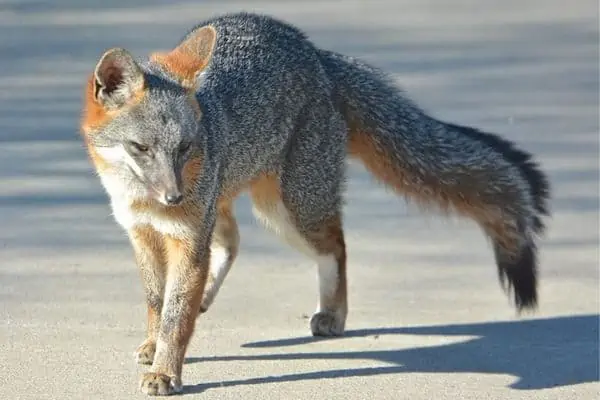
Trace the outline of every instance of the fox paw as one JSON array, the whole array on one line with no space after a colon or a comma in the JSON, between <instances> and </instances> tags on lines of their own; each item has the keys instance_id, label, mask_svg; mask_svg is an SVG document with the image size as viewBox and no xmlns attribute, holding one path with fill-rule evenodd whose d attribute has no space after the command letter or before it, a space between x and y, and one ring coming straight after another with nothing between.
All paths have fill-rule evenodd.
<instances>
[{"instance_id":1,"label":"fox paw","mask_svg":"<svg viewBox=\"0 0 600 400\"><path fill-rule=\"evenodd\" d=\"M344 331L345 319L332 312L326 311L321 311L314 314L313 315L310 321L310 325L313 336L339 336L343 335Z\"/></svg>"},{"instance_id":2,"label":"fox paw","mask_svg":"<svg viewBox=\"0 0 600 400\"><path fill-rule=\"evenodd\" d=\"M134 354L136 362L139 364L152 365L156 349L156 342L150 339L146 339L137 349Z\"/></svg>"},{"instance_id":3,"label":"fox paw","mask_svg":"<svg viewBox=\"0 0 600 400\"><path fill-rule=\"evenodd\" d=\"M150 372L143 374L140 383L140 388L143 394L153 396L165 396L182 392L182 385L179 379L159 373Z\"/></svg>"}]
</instances>

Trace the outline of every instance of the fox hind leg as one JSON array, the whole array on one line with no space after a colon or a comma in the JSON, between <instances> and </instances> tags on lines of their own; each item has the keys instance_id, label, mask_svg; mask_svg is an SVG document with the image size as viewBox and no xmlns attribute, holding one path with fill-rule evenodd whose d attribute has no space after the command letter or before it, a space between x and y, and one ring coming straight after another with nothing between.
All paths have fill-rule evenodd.
<instances>
[{"instance_id":1,"label":"fox hind leg","mask_svg":"<svg viewBox=\"0 0 600 400\"><path fill-rule=\"evenodd\" d=\"M313 110L314 119L306 121L298 130L294 136L281 173L266 175L256 180L250 188L255 214L263 223L295 248L307 255L317 263L319 292L317 308L309 323L314 336L337 336L343 334L348 310L347 301L346 255L341 213L342 203L341 195L345 171L345 125L336 113L325 104L320 107Z\"/></svg>"},{"instance_id":2,"label":"fox hind leg","mask_svg":"<svg viewBox=\"0 0 600 400\"><path fill-rule=\"evenodd\" d=\"M319 293L317 308L311 319L310 326L314 336L338 336L343 334L347 312L346 267L346 257L343 233L339 214L326 218L326 222L309 221L302 218L301 214L289 209L281 199L279 185L277 176L267 176L255 182L251 189L251 194L254 214L262 223L294 248L311 258L317 264Z\"/></svg>"}]
</instances>

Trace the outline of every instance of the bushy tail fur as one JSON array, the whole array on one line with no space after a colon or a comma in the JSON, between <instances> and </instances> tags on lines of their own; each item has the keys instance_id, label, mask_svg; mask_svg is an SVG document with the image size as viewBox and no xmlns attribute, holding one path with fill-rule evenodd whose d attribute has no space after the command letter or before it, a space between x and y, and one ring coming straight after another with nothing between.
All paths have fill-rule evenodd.
<instances>
[{"instance_id":1,"label":"bushy tail fur","mask_svg":"<svg viewBox=\"0 0 600 400\"><path fill-rule=\"evenodd\" d=\"M535 308L537 304L537 281L536 238L544 232L543 216L549 215L548 205L549 187L547 179L532 160L530 154L516 148L514 144L493 134L482 132L472 128L442 122L428 115L404 96L388 77L379 70L357 60L330 51L320 51L322 62L335 87L336 100L349 125L348 151L350 156L360 159L368 170L380 181L421 206L435 206L443 211L470 217L477 222L492 241L500 279L502 286L513 293L516 309Z\"/></svg>"}]
</instances>

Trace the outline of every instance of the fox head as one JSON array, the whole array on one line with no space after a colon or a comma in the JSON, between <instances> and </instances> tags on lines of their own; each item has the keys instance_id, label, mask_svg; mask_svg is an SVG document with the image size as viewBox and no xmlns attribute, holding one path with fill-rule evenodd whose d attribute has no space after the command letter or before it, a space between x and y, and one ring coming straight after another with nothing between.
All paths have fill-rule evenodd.
<instances>
[{"instance_id":1,"label":"fox head","mask_svg":"<svg viewBox=\"0 0 600 400\"><path fill-rule=\"evenodd\" d=\"M213 49L215 38L214 28L205 27L193 33L170 53L155 53L147 65L137 63L129 52L121 48L110 49L102 55L88 81L81 129L91 157L101 177L120 180L121 186L125 185L127 194L141 200L155 200L167 206L177 205L183 201L186 194L186 181L192 181L200 169L198 161L202 156L202 113L194 94L196 76L206 65Z\"/></svg>"}]
</instances>

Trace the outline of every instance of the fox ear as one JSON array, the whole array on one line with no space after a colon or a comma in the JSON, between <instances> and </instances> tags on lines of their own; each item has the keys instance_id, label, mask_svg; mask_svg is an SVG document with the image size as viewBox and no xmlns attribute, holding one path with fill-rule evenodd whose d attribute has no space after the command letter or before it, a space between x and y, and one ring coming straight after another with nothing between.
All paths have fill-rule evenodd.
<instances>
[{"instance_id":1,"label":"fox ear","mask_svg":"<svg viewBox=\"0 0 600 400\"><path fill-rule=\"evenodd\" d=\"M159 52L152 54L151 59L161 65L164 69L175 77L185 87L194 88L197 75L209 64L215 46L216 38L216 31L213 26L207 25L196 30L188 35L176 48L169 52Z\"/></svg>"},{"instance_id":2,"label":"fox ear","mask_svg":"<svg viewBox=\"0 0 600 400\"><path fill-rule=\"evenodd\" d=\"M107 109L117 109L131 101L144 86L144 76L142 71L130 53L123 49L119 48L113 48L104 53L97 64L94 73L94 98Z\"/></svg>"}]
</instances>

